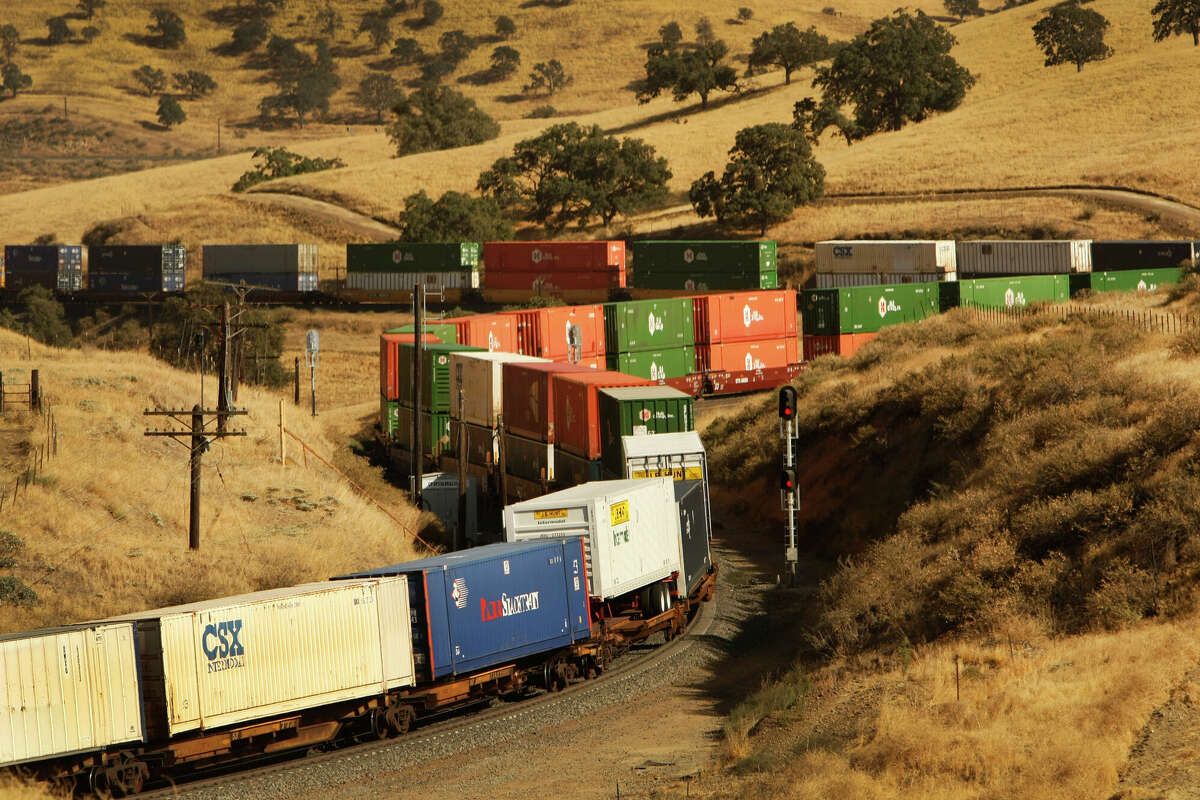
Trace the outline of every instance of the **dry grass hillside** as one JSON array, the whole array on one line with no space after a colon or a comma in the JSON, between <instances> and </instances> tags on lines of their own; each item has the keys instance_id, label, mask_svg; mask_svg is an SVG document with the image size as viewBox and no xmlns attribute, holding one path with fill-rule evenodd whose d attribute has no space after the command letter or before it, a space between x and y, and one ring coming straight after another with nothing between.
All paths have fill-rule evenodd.
<instances>
[{"instance_id":1,"label":"dry grass hillside","mask_svg":"<svg viewBox=\"0 0 1200 800\"><path fill-rule=\"evenodd\" d=\"M144 429L165 427L165 417L143 418L145 408L189 408L198 400L200 379L139 354L47 349L7 331L0 331L0 357L6 381L17 382L38 367L58 428L58 452L14 507L7 502L0 514L0 527L24 542L12 574L38 593L37 604L0 606L0 630L7 631L82 620L183 601L320 579L340 571L388 564L414 556L410 535L418 521L414 512L393 494L386 503L400 525L354 491L339 475L311 459L306 469L296 442L288 439L288 466L279 464L278 399L284 395L244 387L238 402L251 412L236 422L249 435L215 442L204 458L201 550L187 551L188 450L170 439L143 437ZM335 423L351 429L367 408L334 409L331 401L328 424L288 405L287 427L325 458L341 459L347 443ZM43 440L42 426L25 411L10 409L3 422L10 438L27 429L33 446ZM210 377L205 388L206 404L213 405L216 383ZM12 489L12 465L0 477L0 488Z\"/></svg>"}]
</instances>

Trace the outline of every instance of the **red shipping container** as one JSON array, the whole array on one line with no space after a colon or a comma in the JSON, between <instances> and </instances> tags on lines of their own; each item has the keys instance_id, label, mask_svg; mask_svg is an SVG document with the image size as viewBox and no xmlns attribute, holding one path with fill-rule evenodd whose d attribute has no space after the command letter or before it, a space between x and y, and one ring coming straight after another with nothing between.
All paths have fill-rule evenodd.
<instances>
[{"instance_id":1,"label":"red shipping container","mask_svg":"<svg viewBox=\"0 0 1200 800\"><path fill-rule=\"evenodd\" d=\"M578 327L580 361L597 356L603 357L605 353L605 336L603 305L585 305L581 306L565 306L510 312L517 320L517 352L561 362L572 361L568 342L572 327Z\"/></svg>"},{"instance_id":2,"label":"red shipping container","mask_svg":"<svg viewBox=\"0 0 1200 800\"><path fill-rule=\"evenodd\" d=\"M509 432L531 439L544 442L554 442L554 404L552 375L568 372L574 373L591 372L590 367L574 364L535 362L531 363L506 363L502 365L502 391L504 415L504 423Z\"/></svg>"},{"instance_id":3,"label":"red shipping container","mask_svg":"<svg viewBox=\"0 0 1200 800\"><path fill-rule=\"evenodd\" d=\"M557 447L590 460L600 459L600 420L598 398L599 389L609 387L654 385L651 381L613 371L604 370L585 373L559 373L552 376L554 403L554 440Z\"/></svg>"},{"instance_id":4,"label":"red shipping container","mask_svg":"<svg viewBox=\"0 0 1200 800\"><path fill-rule=\"evenodd\" d=\"M707 371L749 371L757 369L782 367L799 362L800 352L799 343L795 336L784 338L742 342L725 342L697 346L697 357L701 369Z\"/></svg>"},{"instance_id":5,"label":"red shipping container","mask_svg":"<svg viewBox=\"0 0 1200 800\"><path fill-rule=\"evenodd\" d=\"M532 241L485 242L483 258L485 273L513 272L552 273L570 271L583 272L599 270L606 271L616 268L624 275L626 260L625 245L623 241L603 241L562 242Z\"/></svg>"},{"instance_id":6,"label":"red shipping container","mask_svg":"<svg viewBox=\"0 0 1200 800\"><path fill-rule=\"evenodd\" d=\"M487 349L492 352L517 352L516 322L510 314L478 314L440 320L441 323L452 323L456 325L458 343Z\"/></svg>"},{"instance_id":7,"label":"red shipping container","mask_svg":"<svg viewBox=\"0 0 1200 800\"><path fill-rule=\"evenodd\" d=\"M556 290L601 289L605 290L626 287L625 271L609 268L583 272L571 271L515 272L499 272L485 271L483 279L484 288L496 290L526 290L532 293L551 294Z\"/></svg>"},{"instance_id":8,"label":"red shipping container","mask_svg":"<svg viewBox=\"0 0 1200 800\"><path fill-rule=\"evenodd\" d=\"M775 290L702 295L693 297L695 341L697 345L725 342L763 340L796 336L797 303L795 290Z\"/></svg>"},{"instance_id":9,"label":"red shipping container","mask_svg":"<svg viewBox=\"0 0 1200 800\"><path fill-rule=\"evenodd\" d=\"M381 392L388 400L396 400L399 396L400 377L398 373L398 344L403 343L412 344L415 340L415 334L381 334L380 343L380 383ZM432 334L423 334L423 341L427 343L440 343L440 338Z\"/></svg>"},{"instance_id":10,"label":"red shipping container","mask_svg":"<svg viewBox=\"0 0 1200 800\"><path fill-rule=\"evenodd\" d=\"M803 340L804 361L811 361L823 355L833 354L848 357L853 355L863 346L878 336L877 332L835 335L804 335Z\"/></svg>"}]
</instances>

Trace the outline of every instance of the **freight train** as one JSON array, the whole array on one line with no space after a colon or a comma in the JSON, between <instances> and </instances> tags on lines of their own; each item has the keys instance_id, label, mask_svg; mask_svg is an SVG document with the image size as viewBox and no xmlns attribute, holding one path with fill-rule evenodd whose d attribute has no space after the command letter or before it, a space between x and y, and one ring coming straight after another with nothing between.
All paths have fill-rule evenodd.
<instances>
[{"instance_id":1,"label":"freight train","mask_svg":"<svg viewBox=\"0 0 1200 800\"><path fill-rule=\"evenodd\" d=\"M657 633L672 639L713 591L716 572L709 553L708 499L701 486L659 478L591 483L506 509L506 541L306 584L68 626L0 636L0 768L17 767L49 780L75 780L86 791L119 796L137 793L150 781L183 778L206 766L355 738L378 739L401 734L428 716L536 687L555 692L575 680L597 676L624 649Z\"/></svg>"}]
</instances>

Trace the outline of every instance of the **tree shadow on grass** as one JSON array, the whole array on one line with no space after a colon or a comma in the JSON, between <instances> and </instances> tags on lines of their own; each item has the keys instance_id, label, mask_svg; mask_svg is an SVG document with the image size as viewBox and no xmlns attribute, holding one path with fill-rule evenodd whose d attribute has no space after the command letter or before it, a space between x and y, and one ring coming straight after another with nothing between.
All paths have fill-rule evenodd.
<instances>
[{"instance_id":1,"label":"tree shadow on grass","mask_svg":"<svg viewBox=\"0 0 1200 800\"><path fill-rule=\"evenodd\" d=\"M674 110L652 115L626 124L605 130L606 134L613 135L625 133L662 122L675 121L686 124L689 117L711 111L784 88L780 87L769 87L749 90L733 93L710 101L706 110L696 103Z\"/></svg>"},{"instance_id":2,"label":"tree shadow on grass","mask_svg":"<svg viewBox=\"0 0 1200 800\"><path fill-rule=\"evenodd\" d=\"M203 16L210 21L219 25L233 26L254 20L260 16L260 12L254 6L228 5L204 12Z\"/></svg>"}]
</instances>

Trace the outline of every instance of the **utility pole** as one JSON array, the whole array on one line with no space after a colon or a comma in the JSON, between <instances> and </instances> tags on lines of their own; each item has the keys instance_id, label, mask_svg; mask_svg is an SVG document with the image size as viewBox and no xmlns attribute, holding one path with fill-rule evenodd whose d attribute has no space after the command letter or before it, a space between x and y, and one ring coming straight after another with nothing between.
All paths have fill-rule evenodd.
<instances>
[{"instance_id":1,"label":"utility pole","mask_svg":"<svg viewBox=\"0 0 1200 800\"><path fill-rule=\"evenodd\" d=\"M220 422L222 417L248 414L243 410L205 410L197 403L191 410L144 410L144 416L167 416L187 427L183 429L154 429L143 432L146 437L169 437L190 449L189 549L198 551L200 544L201 456L208 450L212 440L232 436L246 436L246 430L232 431L225 430L205 431L205 416L216 416ZM183 419L190 414L190 424Z\"/></svg>"},{"instance_id":2,"label":"utility pole","mask_svg":"<svg viewBox=\"0 0 1200 800\"><path fill-rule=\"evenodd\" d=\"M784 462L781 477L781 487L783 506L786 513L785 556L793 585L796 579L798 570L798 553L795 518L798 506L795 454L797 441L795 423L797 400L797 393L794 387L787 385L780 389L779 399L780 434L783 440Z\"/></svg>"},{"instance_id":3,"label":"utility pole","mask_svg":"<svg viewBox=\"0 0 1200 800\"><path fill-rule=\"evenodd\" d=\"M229 351L230 337L229 325L230 321L230 314L229 303L225 302L222 307L221 318L218 393L218 399L217 408L219 413L217 419L217 430L218 434L226 432L227 414L230 408L230 393L229 377L230 355Z\"/></svg>"},{"instance_id":4,"label":"utility pole","mask_svg":"<svg viewBox=\"0 0 1200 800\"><path fill-rule=\"evenodd\" d=\"M423 473L423 448L421 436L422 363L424 352L423 340L425 292L423 284L418 282L414 291L414 353L412 374L413 380L413 431L410 475L412 480L411 499L418 509L422 507Z\"/></svg>"}]
</instances>

